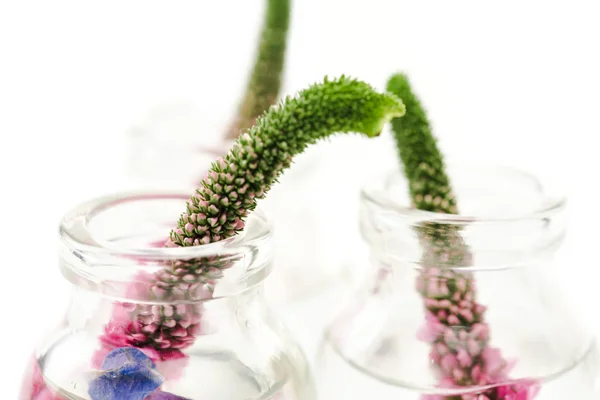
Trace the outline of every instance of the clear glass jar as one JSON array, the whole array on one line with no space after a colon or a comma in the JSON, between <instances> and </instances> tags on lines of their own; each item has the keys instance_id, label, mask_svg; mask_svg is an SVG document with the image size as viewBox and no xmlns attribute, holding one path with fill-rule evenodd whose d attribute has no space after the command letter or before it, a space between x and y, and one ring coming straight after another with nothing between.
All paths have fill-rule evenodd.
<instances>
[{"instance_id":1,"label":"clear glass jar","mask_svg":"<svg viewBox=\"0 0 600 400\"><path fill-rule=\"evenodd\" d=\"M184 208L188 195L152 193L148 194L120 194L93 200L74 209L63 218L60 229L61 238L60 265L62 273L73 285L72 300L63 320L56 329L40 343L23 382L20 400L65 399L119 400L132 399L284 399L297 400L315 398L314 390L304 355L286 328L274 317L264 299L263 284L271 269L271 233L269 223L261 213L253 213L241 235L212 244L183 248L167 248L163 246L170 230ZM137 370L132 384L118 369L125 355ZM202 268L203 273L189 274L181 265ZM138 397L128 392L135 384L144 389ZM113 392L97 397L104 384L112 387Z\"/></svg>"},{"instance_id":2,"label":"clear glass jar","mask_svg":"<svg viewBox=\"0 0 600 400\"><path fill-rule=\"evenodd\" d=\"M561 271L556 268L554 256L565 235L565 200L532 176L514 169L479 165L475 166L453 166L449 171L462 215L437 214L408 208L408 185L401 172L394 172L364 188L361 198L360 226L362 235L369 249L368 278L328 326L318 359L318 384L320 399L353 398L445 400L549 400L571 398L581 400L594 399L599 362L594 333L573 298L562 287Z\"/></svg>"}]
</instances>

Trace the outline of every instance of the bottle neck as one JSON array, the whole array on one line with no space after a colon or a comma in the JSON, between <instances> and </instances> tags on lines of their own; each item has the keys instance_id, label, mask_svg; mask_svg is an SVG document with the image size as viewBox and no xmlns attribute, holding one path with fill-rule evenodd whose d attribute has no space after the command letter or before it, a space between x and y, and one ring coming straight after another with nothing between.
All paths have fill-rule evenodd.
<instances>
[{"instance_id":1,"label":"bottle neck","mask_svg":"<svg viewBox=\"0 0 600 400\"><path fill-rule=\"evenodd\" d=\"M76 286L73 289L67 313L66 324L73 330L83 330L99 333L116 326L126 327L130 324L140 324L144 326L150 326L154 323L160 322L168 325L169 318L178 321L185 320L188 326L197 324L200 328L195 334L209 334L218 332L223 330L236 329L236 326L251 321L259 321L268 318L270 311L264 297L264 284L261 282L239 293L222 297L213 297L200 301L193 302L177 301L156 303L111 297ZM218 296L218 288L213 295Z\"/></svg>"},{"instance_id":2,"label":"bottle neck","mask_svg":"<svg viewBox=\"0 0 600 400\"><path fill-rule=\"evenodd\" d=\"M400 171L395 171L387 176L366 186L361 193L360 223L362 236L377 256L388 263L412 263L418 267L426 261L427 266L488 268L506 268L533 263L554 253L561 243L565 233L565 198L530 175L506 168L486 168L474 166L465 166L457 169L452 168L453 186L458 199L460 214L437 213L419 210L408 206L411 202L407 189L410 185ZM449 256L432 261L431 254L436 252L447 255L457 251L470 254L465 259Z\"/></svg>"},{"instance_id":3,"label":"bottle neck","mask_svg":"<svg viewBox=\"0 0 600 400\"><path fill-rule=\"evenodd\" d=\"M386 265L408 265L417 268L431 267L444 268L499 269L532 265L552 257L563 241L565 230L565 221L563 215L557 215L552 218L539 217L502 221L488 221L471 218L430 213L416 213L417 217L404 215L399 212L394 214L370 204L364 204L361 213L361 233L370 250L371 256Z\"/></svg>"}]
</instances>

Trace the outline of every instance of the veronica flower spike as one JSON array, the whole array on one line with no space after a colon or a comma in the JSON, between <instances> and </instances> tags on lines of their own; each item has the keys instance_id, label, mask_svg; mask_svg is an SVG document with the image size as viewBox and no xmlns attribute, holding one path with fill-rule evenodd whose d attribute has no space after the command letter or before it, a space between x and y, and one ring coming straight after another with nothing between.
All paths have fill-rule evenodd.
<instances>
[{"instance_id":1,"label":"veronica flower spike","mask_svg":"<svg viewBox=\"0 0 600 400\"><path fill-rule=\"evenodd\" d=\"M244 227L244 219L256 206L256 200L262 199L284 170L289 167L294 156L304 151L308 145L336 133L361 133L368 137L378 136L386 123L395 117L401 117L405 112L404 103L393 94L380 94L366 83L342 76L338 79L327 79L302 91L294 98L288 98L277 106L272 107L257 120L256 124L238 138L228 153L213 164L204 180L189 201L186 212L182 215L177 228L170 233L171 246L188 246L206 244L232 236Z\"/></svg>"},{"instance_id":2,"label":"veronica flower spike","mask_svg":"<svg viewBox=\"0 0 600 400\"><path fill-rule=\"evenodd\" d=\"M417 278L417 289L421 293L426 311L426 320L424 328L419 334L419 338L432 344L430 357L438 368L443 387L460 387L493 385L508 380L510 365L502 356L499 350L489 347L490 329L485 320L486 307L477 302L476 282L471 272L460 271L460 266L469 266L472 256L460 233L441 224L422 228L419 232L424 252L421 262L424 267ZM402 98L406 105L407 111L405 117L392 120L392 129L401 162L410 185L409 189L413 205L417 209L441 213L458 214L458 209L445 168L444 161L425 111L420 101L413 92L407 76L401 73L391 76L387 90ZM479 395L476 400L532 400L537 390L537 385L528 383L519 385L498 385ZM438 398L446 400L472 400L471 393L463 396ZM449 264L455 268L440 269L436 266ZM464 342L455 340L456 335L470 339ZM425 396L423 400L432 400L437 397Z\"/></svg>"}]
</instances>

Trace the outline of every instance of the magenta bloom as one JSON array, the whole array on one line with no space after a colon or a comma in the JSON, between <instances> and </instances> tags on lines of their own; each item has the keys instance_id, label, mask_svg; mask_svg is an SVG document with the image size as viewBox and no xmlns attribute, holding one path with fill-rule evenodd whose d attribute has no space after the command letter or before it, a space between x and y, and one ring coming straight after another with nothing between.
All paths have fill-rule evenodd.
<instances>
[{"instance_id":1,"label":"magenta bloom","mask_svg":"<svg viewBox=\"0 0 600 400\"><path fill-rule=\"evenodd\" d=\"M530 381L524 381L511 385L501 386L497 388L497 398L505 400L531 400L535 398L539 391L541 387L537 383Z\"/></svg>"},{"instance_id":2,"label":"magenta bloom","mask_svg":"<svg viewBox=\"0 0 600 400\"><path fill-rule=\"evenodd\" d=\"M523 381L499 386L480 392L469 391L468 393L453 395L425 395L421 396L421 400L447 400L451 399L470 400L533 400L539 391L540 386L532 381ZM451 378L445 378L440 380L439 387L450 389L460 389L460 387L456 386ZM467 387L462 389L470 390Z\"/></svg>"},{"instance_id":3,"label":"magenta bloom","mask_svg":"<svg viewBox=\"0 0 600 400\"><path fill-rule=\"evenodd\" d=\"M422 294L425 308L425 324L417 333L418 339L431 345L430 358L435 365L440 379L438 387L445 388L471 390L470 393L455 396L425 395L424 400L444 400L458 398L462 400L532 400L540 389L534 383L504 384L511 381L509 374L516 361L505 360L500 350L489 346L490 330L484 319L485 307L475 301L475 281L470 274L430 267L422 271L417 281L417 290ZM480 393L472 392L475 387L495 386ZM438 249L437 253L432 251L428 254L445 255L444 251Z\"/></svg>"}]
</instances>

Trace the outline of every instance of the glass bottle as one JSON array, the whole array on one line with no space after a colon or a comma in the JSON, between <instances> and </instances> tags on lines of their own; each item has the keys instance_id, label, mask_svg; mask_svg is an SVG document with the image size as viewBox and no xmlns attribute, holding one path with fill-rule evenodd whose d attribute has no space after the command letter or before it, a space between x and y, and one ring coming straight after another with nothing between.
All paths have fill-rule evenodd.
<instances>
[{"instance_id":1,"label":"glass bottle","mask_svg":"<svg viewBox=\"0 0 600 400\"><path fill-rule=\"evenodd\" d=\"M253 213L241 235L211 244L182 248L165 248L164 244L185 205L188 195L155 193L119 194L93 200L74 209L65 216L60 225L60 269L73 286L72 298L63 320L56 329L41 342L24 377L20 400L100 399L104 400L157 399L161 400L202 399L228 400L245 399L301 400L314 398L313 386L304 355L286 328L274 317L264 299L263 284L271 269L271 232L269 223L260 212Z\"/></svg>"},{"instance_id":2,"label":"glass bottle","mask_svg":"<svg viewBox=\"0 0 600 400\"><path fill-rule=\"evenodd\" d=\"M562 271L556 268L556 254L565 234L565 199L532 176L511 168L479 166L451 166L450 173L461 215L438 214L409 208L408 185L401 172L394 172L366 186L361 195L360 228L369 251L367 278L327 327L318 358L318 386L320 399L351 398L445 400L555 400L569 398L585 400L594 398L599 361L593 331L573 299L562 287Z\"/></svg>"}]
</instances>

